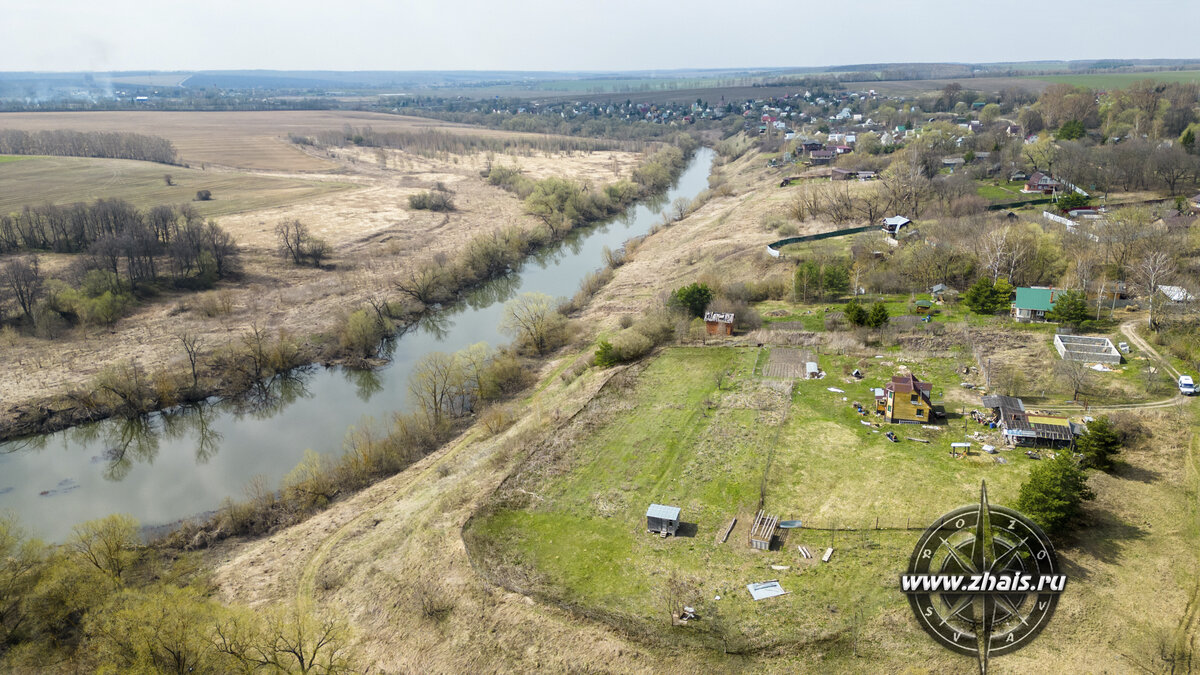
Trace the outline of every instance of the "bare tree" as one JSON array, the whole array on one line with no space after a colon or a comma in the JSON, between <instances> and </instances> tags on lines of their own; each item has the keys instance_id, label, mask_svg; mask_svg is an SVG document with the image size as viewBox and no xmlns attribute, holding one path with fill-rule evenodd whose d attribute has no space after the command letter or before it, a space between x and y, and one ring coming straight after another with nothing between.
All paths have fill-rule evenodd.
<instances>
[{"instance_id":1,"label":"bare tree","mask_svg":"<svg viewBox=\"0 0 1200 675\"><path fill-rule=\"evenodd\" d=\"M500 326L501 331L518 339L531 347L539 354L543 353L554 344L554 335L565 325L565 319L555 309L555 302L550 296L540 293L526 293L506 303L504 307L504 314Z\"/></svg>"},{"instance_id":2,"label":"bare tree","mask_svg":"<svg viewBox=\"0 0 1200 675\"><path fill-rule=\"evenodd\" d=\"M185 351L190 367L192 378L192 388L194 392L198 387L198 375L197 371L198 353L200 342L199 337L194 333L185 330L177 335Z\"/></svg>"},{"instance_id":3,"label":"bare tree","mask_svg":"<svg viewBox=\"0 0 1200 675\"><path fill-rule=\"evenodd\" d=\"M1157 330L1157 319L1156 310L1161 303L1158 291L1160 286L1174 276L1177 270L1175 263L1171 256L1164 250L1155 250L1144 256L1136 265L1134 269L1135 278L1148 298L1149 308L1148 325L1151 330Z\"/></svg>"},{"instance_id":4,"label":"bare tree","mask_svg":"<svg viewBox=\"0 0 1200 675\"><path fill-rule=\"evenodd\" d=\"M38 300L42 296L43 282L37 255L11 259L0 268L0 279L8 288L21 310L29 320L33 321L33 311Z\"/></svg>"},{"instance_id":5,"label":"bare tree","mask_svg":"<svg viewBox=\"0 0 1200 675\"><path fill-rule=\"evenodd\" d=\"M308 237L308 228L298 220L283 220L276 225L275 232L277 236L279 252L282 257L291 259L294 264L299 265L303 263L305 243Z\"/></svg>"},{"instance_id":6,"label":"bare tree","mask_svg":"<svg viewBox=\"0 0 1200 675\"><path fill-rule=\"evenodd\" d=\"M1084 362L1066 359L1062 359L1054 365L1053 372L1056 377L1072 387L1072 400L1077 399L1079 394L1088 384L1091 372Z\"/></svg>"},{"instance_id":7,"label":"bare tree","mask_svg":"<svg viewBox=\"0 0 1200 675\"><path fill-rule=\"evenodd\" d=\"M409 379L409 393L435 425L440 424L445 417L455 412L453 396L457 381L463 379L461 364L454 356L436 351L425 354L415 365Z\"/></svg>"}]
</instances>

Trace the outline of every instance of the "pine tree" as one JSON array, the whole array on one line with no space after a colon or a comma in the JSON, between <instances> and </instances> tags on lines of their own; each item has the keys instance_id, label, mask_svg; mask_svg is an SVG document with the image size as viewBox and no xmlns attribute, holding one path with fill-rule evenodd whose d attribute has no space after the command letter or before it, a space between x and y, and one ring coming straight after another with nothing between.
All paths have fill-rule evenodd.
<instances>
[{"instance_id":1,"label":"pine tree","mask_svg":"<svg viewBox=\"0 0 1200 675\"><path fill-rule=\"evenodd\" d=\"M890 317L885 305L880 302L876 302L871 307L865 323L870 327L876 329L882 328L888 322Z\"/></svg>"},{"instance_id":2,"label":"pine tree","mask_svg":"<svg viewBox=\"0 0 1200 675\"><path fill-rule=\"evenodd\" d=\"M852 300L846 307L845 314L848 322L853 326L859 327L867 324L868 320L867 312L857 300Z\"/></svg>"},{"instance_id":3,"label":"pine tree","mask_svg":"<svg viewBox=\"0 0 1200 675\"><path fill-rule=\"evenodd\" d=\"M1103 471L1110 471L1113 465L1113 455L1119 453L1121 448L1121 439L1108 416L1103 416L1088 424L1087 431L1079 436L1076 443L1077 450L1084 456L1087 465Z\"/></svg>"},{"instance_id":4,"label":"pine tree","mask_svg":"<svg viewBox=\"0 0 1200 675\"><path fill-rule=\"evenodd\" d=\"M1082 514L1082 502L1094 499L1094 494L1087 484L1085 474L1075 463L1067 452L1060 452L1055 459L1041 461L1031 471L1027 480L1020 488L1016 508L1031 518L1051 534L1060 534Z\"/></svg>"},{"instance_id":5,"label":"pine tree","mask_svg":"<svg viewBox=\"0 0 1200 675\"><path fill-rule=\"evenodd\" d=\"M1048 320L1071 325L1077 327L1089 318L1089 311L1085 295L1082 291L1070 290L1057 296L1052 310L1045 315Z\"/></svg>"}]
</instances>

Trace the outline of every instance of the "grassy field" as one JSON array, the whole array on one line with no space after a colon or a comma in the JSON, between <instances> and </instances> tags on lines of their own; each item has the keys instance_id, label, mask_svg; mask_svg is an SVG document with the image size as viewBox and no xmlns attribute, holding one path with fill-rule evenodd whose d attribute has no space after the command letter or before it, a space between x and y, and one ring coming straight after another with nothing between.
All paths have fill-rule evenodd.
<instances>
[{"instance_id":1,"label":"grassy field","mask_svg":"<svg viewBox=\"0 0 1200 675\"><path fill-rule=\"evenodd\" d=\"M1148 79L1164 83L1195 82L1200 81L1200 69L1190 71L1165 71L1098 74L1070 74L1038 76L1034 79L1052 83L1064 83L1097 89L1118 89L1127 87L1136 82Z\"/></svg>"},{"instance_id":2,"label":"grassy field","mask_svg":"<svg viewBox=\"0 0 1200 675\"><path fill-rule=\"evenodd\" d=\"M189 202L204 216L215 216L266 208L297 202L351 187L343 183L223 171L204 171L130 160L59 157L29 157L15 162L0 156L0 213L11 213L26 205L65 204L102 198L122 198L141 208ZM210 201L194 201L197 190L210 189L214 198ZM175 184L167 187L163 174L170 174Z\"/></svg>"},{"instance_id":3,"label":"grassy field","mask_svg":"<svg viewBox=\"0 0 1200 675\"><path fill-rule=\"evenodd\" d=\"M931 443L888 442L879 429L865 425L849 401L871 402L870 386L878 386L898 370L893 362L862 363L847 357L818 356L827 378L800 382L789 397L790 382L767 382L753 375L758 349L670 349L644 368L615 415L573 444L558 467L519 487L539 497L530 507L502 509L477 524L474 535L503 547L501 558L518 561L545 580L543 591L571 604L595 607L635 623L667 623L658 596L660 582L672 572L693 580L708 613L718 612L730 623L732 641L757 646L807 643L819 635L843 631L847 617L828 607L859 608L870 614L903 604L903 599L879 581L900 569L914 533L903 532L905 526L921 527L941 513L971 500L984 478L995 501L1010 504L1032 461L1015 452L1005 452L1006 465L981 452L960 460L950 457L950 442L962 440L962 426L891 426L901 436L925 437ZM766 471L766 511L821 527L867 527L900 528L849 533L794 529L780 551L751 550L745 541ZM644 512L650 502L680 505L687 536L663 539L645 533ZM767 602L753 603L744 588L750 582L778 578L791 595ZM934 399L948 380L957 383L951 358L922 362L919 375L938 381ZM802 544L820 553L832 543L837 550L833 564L822 565L800 558L795 547ZM735 515L739 521L725 544L715 540ZM856 367L867 372L862 382L842 374ZM718 389L716 373L730 373Z\"/></svg>"}]
</instances>

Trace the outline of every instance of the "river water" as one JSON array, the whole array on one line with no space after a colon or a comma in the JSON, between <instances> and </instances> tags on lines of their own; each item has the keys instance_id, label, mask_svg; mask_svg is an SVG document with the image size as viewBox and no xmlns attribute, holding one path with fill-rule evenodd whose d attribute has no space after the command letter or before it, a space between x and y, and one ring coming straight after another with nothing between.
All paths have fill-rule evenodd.
<instances>
[{"instance_id":1,"label":"river water","mask_svg":"<svg viewBox=\"0 0 1200 675\"><path fill-rule=\"evenodd\" d=\"M242 402L220 401L153 414L137 420L108 420L59 432L0 444L0 512L12 513L30 534L52 541L63 541L77 523L115 513L128 513L148 527L168 523L217 508L225 497L242 498L251 479L259 475L272 490L302 458L306 449L337 455L348 428L375 420L386 422L393 411L409 408L407 384L413 364L429 351L453 352L482 341L495 346L509 341L497 331L504 302L521 293L538 292L557 297L574 295L583 277L603 265L602 248L618 248L629 238L644 234L661 219L661 208L680 196L692 198L705 189L714 153L701 147L666 196L636 205L619 218L573 231L567 240L528 259L521 268L474 291L464 301L444 309L388 344L392 361L377 372L313 367L271 381L264 394Z\"/></svg>"}]
</instances>

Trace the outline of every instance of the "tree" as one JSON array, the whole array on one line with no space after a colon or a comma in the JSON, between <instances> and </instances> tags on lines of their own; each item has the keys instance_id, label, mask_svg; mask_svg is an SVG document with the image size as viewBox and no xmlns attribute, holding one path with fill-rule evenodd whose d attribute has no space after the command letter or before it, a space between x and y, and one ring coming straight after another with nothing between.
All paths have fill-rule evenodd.
<instances>
[{"instance_id":1,"label":"tree","mask_svg":"<svg viewBox=\"0 0 1200 675\"><path fill-rule=\"evenodd\" d=\"M102 672L134 672L187 674L194 672L215 672L223 669L219 661L223 659L210 640L208 633L217 616L218 606L193 589L160 584L146 589L128 590L119 594L104 607L90 614L86 621L87 649L99 662Z\"/></svg>"},{"instance_id":2,"label":"tree","mask_svg":"<svg viewBox=\"0 0 1200 675\"><path fill-rule=\"evenodd\" d=\"M1084 456L1084 460L1087 465L1102 471L1109 471L1113 465L1113 456L1120 452L1122 442L1120 436L1109 418L1106 414L1089 423L1085 432L1077 437L1076 446L1078 452Z\"/></svg>"},{"instance_id":3,"label":"tree","mask_svg":"<svg viewBox=\"0 0 1200 675\"><path fill-rule=\"evenodd\" d=\"M849 290L849 273L844 264L830 264L825 267L823 275L823 290L825 294L831 297L839 296L845 293Z\"/></svg>"},{"instance_id":4,"label":"tree","mask_svg":"<svg viewBox=\"0 0 1200 675\"><path fill-rule=\"evenodd\" d=\"M47 550L39 541L26 539L12 517L0 517L0 655L4 652L5 646L17 642L32 626L33 620L31 602L32 593L46 565Z\"/></svg>"},{"instance_id":5,"label":"tree","mask_svg":"<svg viewBox=\"0 0 1200 675\"><path fill-rule=\"evenodd\" d=\"M1196 136L1192 128L1189 126L1183 133L1180 138L1180 143L1186 152L1191 153L1195 151Z\"/></svg>"},{"instance_id":6,"label":"tree","mask_svg":"<svg viewBox=\"0 0 1200 675\"><path fill-rule=\"evenodd\" d=\"M197 191L195 199L198 201L208 201L212 199L212 195L211 191L206 189L201 190Z\"/></svg>"},{"instance_id":7,"label":"tree","mask_svg":"<svg viewBox=\"0 0 1200 675\"><path fill-rule=\"evenodd\" d=\"M1044 129L1044 121L1040 112L1032 107L1025 107L1018 116L1018 122L1026 135L1036 134Z\"/></svg>"},{"instance_id":8,"label":"tree","mask_svg":"<svg viewBox=\"0 0 1200 675\"><path fill-rule=\"evenodd\" d=\"M845 314L848 322L853 326L858 327L867 325L869 319L867 310L856 300L853 300L846 305Z\"/></svg>"},{"instance_id":9,"label":"tree","mask_svg":"<svg viewBox=\"0 0 1200 675\"><path fill-rule=\"evenodd\" d=\"M1001 113L1001 109L999 105L995 103L988 103L980 110L979 117L980 122L987 126L989 126L995 122L999 117Z\"/></svg>"},{"instance_id":10,"label":"tree","mask_svg":"<svg viewBox=\"0 0 1200 675\"><path fill-rule=\"evenodd\" d=\"M505 303L500 326L501 332L508 335L530 347L537 353L541 354L559 344L557 339L565 327L566 319L556 311L554 300L548 295L541 293L527 293Z\"/></svg>"},{"instance_id":11,"label":"tree","mask_svg":"<svg viewBox=\"0 0 1200 675\"><path fill-rule=\"evenodd\" d=\"M984 315L993 315L1008 306L1013 287L1004 278L995 281L983 275L974 283L963 296L963 301L974 313Z\"/></svg>"},{"instance_id":12,"label":"tree","mask_svg":"<svg viewBox=\"0 0 1200 675\"><path fill-rule=\"evenodd\" d=\"M125 514L114 514L101 519L89 521L75 526L67 543L67 548L82 562L93 567L106 575L118 586L123 584L125 574L138 556L140 547L139 526L135 519Z\"/></svg>"},{"instance_id":13,"label":"tree","mask_svg":"<svg viewBox=\"0 0 1200 675\"><path fill-rule=\"evenodd\" d=\"M1196 158L1188 153L1184 148L1177 145L1158 146L1151 152L1147 164L1148 168L1168 190L1170 195L1176 195L1179 184L1188 176L1195 174L1197 167Z\"/></svg>"},{"instance_id":14,"label":"tree","mask_svg":"<svg viewBox=\"0 0 1200 675\"><path fill-rule=\"evenodd\" d=\"M880 329L889 322L889 314L885 305L881 302L877 302L872 304L866 319L866 325L875 329Z\"/></svg>"},{"instance_id":15,"label":"tree","mask_svg":"<svg viewBox=\"0 0 1200 675\"><path fill-rule=\"evenodd\" d=\"M1077 290L1068 290L1056 297L1053 309L1045 315L1048 320L1066 324L1077 327L1089 319L1089 310L1084 292Z\"/></svg>"},{"instance_id":16,"label":"tree","mask_svg":"<svg viewBox=\"0 0 1200 675\"><path fill-rule=\"evenodd\" d=\"M214 627L212 644L216 651L231 658L242 672L290 673L330 675L340 675L357 671L353 668L347 628L340 619L327 616L317 618L296 604L288 607L259 613L244 611L232 612Z\"/></svg>"},{"instance_id":17,"label":"tree","mask_svg":"<svg viewBox=\"0 0 1200 675\"><path fill-rule=\"evenodd\" d=\"M1055 458L1041 461L1031 471L1027 480L1020 488L1016 508L1031 518L1051 534L1061 534L1081 515L1083 502L1094 499L1094 494L1087 484L1085 474L1075 463L1068 452L1059 452Z\"/></svg>"},{"instance_id":18,"label":"tree","mask_svg":"<svg viewBox=\"0 0 1200 675\"><path fill-rule=\"evenodd\" d=\"M458 362L450 355L443 352L434 351L426 354L417 361L409 378L408 386L410 394L435 426L440 425L444 418L455 412L453 394L454 385L460 376Z\"/></svg>"},{"instance_id":19,"label":"tree","mask_svg":"<svg viewBox=\"0 0 1200 675\"><path fill-rule=\"evenodd\" d=\"M1059 140L1075 140L1086 136L1086 130L1082 121L1076 120L1069 120L1063 124L1056 135Z\"/></svg>"},{"instance_id":20,"label":"tree","mask_svg":"<svg viewBox=\"0 0 1200 675\"><path fill-rule=\"evenodd\" d=\"M1054 376L1069 385L1072 389L1072 400L1076 400L1080 392L1087 386L1092 372L1084 362L1068 359L1061 359L1054 364L1053 371Z\"/></svg>"},{"instance_id":21,"label":"tree","mask_svg":"<svg viewBox=\"0 0 1200 675\"><path fill-rule=\"evenodd\" d=\"M9 290L27 319L32 321L34 309L42 294L43 288L43 281L37 255L23 258L15 258L8 261L0 268L0 279Z\"/></svg>"},{"instance_id":22,"label":"tree","mask_svg":"<svg viewBox=\"0 0 1200 675\"><path fill-rule=\"evenodd\" d=\"M1159 286L1168 281L1176 272L1176 268L1173 258L1164 250L1158 250L1147 253L1135 266L1134 275L1149 303L1148 327L1152 330L1157 330L1157 311L1161 304Z\"/></svg>"},{"instance_id":23,"label":"tree","mask_svg":"<svg viewBox=\"0 0 1200 675\"><path fill-rule=\"evenodd\" d=\"M1089 201L1089 198L1079 193L1072 190L1058 198L1057 206L1061 212L1065 213L1077 208L1086 207Z\"/></svg>"},{"instance_id":24,"label":"tree","mask_svg":"<svg viewBox=\"0 0 1200 675\"><path fill-rule=\"evenodd\" d=\"M285 259L290 259L295 265L301 265L306 261L311 262L314 266L319 267L322 260L328 257L330 250L328 244L323 240L312 236L307 226L297 219L280 221L276 226L275 230L279 254Z\"/></svg>"},{"instance_id":25,"label":"tree","mask_svg":"<svg viewBox=\"0 0 1200 675\"><path fill-rule=\"evenodd\" d=\"M198 378L197 367L200 338L194 333L185 330L177 335L185 351L190 367L192 378L192 389L196 390L198 386Z\"/></svg>"},{"instance_id":26,"label":"tree","mask_svg":"<svg viewBox=\"0 0 1200 675\"><path fill-rule=\"evenodd\" d=\"M712 291L705 283L693 283L675 290L671 295L669 302L670 306L684 310L694 317L702 317L706 308L714 295Z\"/></svg>"}]
</instances>

